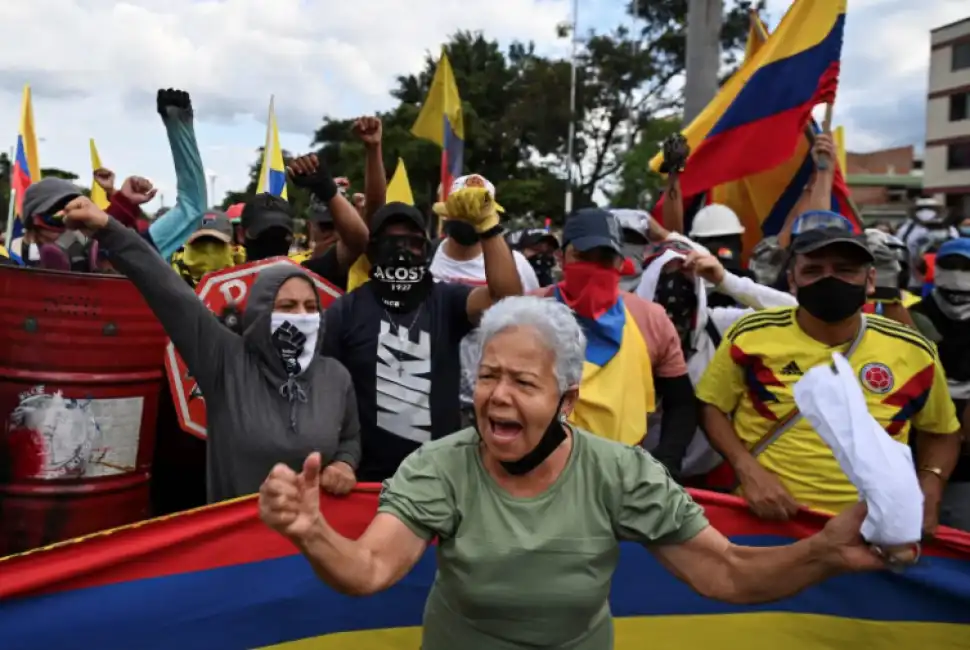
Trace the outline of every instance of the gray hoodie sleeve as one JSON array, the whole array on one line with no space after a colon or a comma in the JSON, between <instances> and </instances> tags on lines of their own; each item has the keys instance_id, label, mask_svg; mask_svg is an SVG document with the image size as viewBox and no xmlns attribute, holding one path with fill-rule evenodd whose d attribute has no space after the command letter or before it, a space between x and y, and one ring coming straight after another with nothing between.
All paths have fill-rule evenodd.
<instances>
[{"instance_id":1,"label":"gray hoodie sleeve","mask_svg":"<svg viewBox=\"0 0 970 650\"><path fill-rule=\"evenodd\" d=\"M356 471L362 455L359 418L355 392L349 373L345 369L344 374L346 378L344 389L345 397L344 401L345 407L341 425L339 443L332 462L345 462Z\"/></svg>"},{"instance_id":2,"label":"gray hoodie sleeve","mask_svg":"<svg viewBox=\"0 0 970 650\"><path fill-rule=\"evenodd\" d=\"M107 249L110 263L134 284L171 339L193 377L197 380L203 393L208 393L210 388L222 383L225 360L238 337L219 322L215 315L206 307L190 287L158 254L146 240L135 231L127 228L111 217L108 224L94 234L102 250Z\"/></svg>"}]
</instances>

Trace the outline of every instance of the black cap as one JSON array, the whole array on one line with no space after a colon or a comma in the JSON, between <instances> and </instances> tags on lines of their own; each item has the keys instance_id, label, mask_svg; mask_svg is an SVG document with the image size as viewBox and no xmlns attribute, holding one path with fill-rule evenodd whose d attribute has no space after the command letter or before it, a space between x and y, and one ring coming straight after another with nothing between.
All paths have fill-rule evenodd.
<instances>
[{"instance_id":1,"label":"black cap","mask_svg":"<svg viewBox=\"0 0 970 650\"><path fill-rule=\"evenodd\" d=\"M387 203L376 211L371 220L371 230L372 236L378 235L383 227L389 223L398 221L408 223L414 226L423 233L427 234L427 228L425 220L420 211L415 207L402 202L392 202Z\"/></svg>"},{"instance_id":2,"label":"black cap","mask_svg":"<svg viewBox=\"0 0 970 650\"><path fill-rule=\"evenodd\" d=\"M288 202L281 198L267 193L262 193L257 195L245 204L240 218L241 224L247 236L251 238L258 237L267 230L274 227L282 227L292 234L293 230L293 216L292 209Z\"/></svg>"},{"instance_id":3,"label":"black cap","mask_svg":"<svg viewBox=\"0 0 970 650\"><path fill-rule=\"evenodd\" d=\"M790 244L789 250L795 255L812 253L826 247L838 244L853 246L859 249L870 262L874 261L873 253L868 247L865 235L858 235L841 228L817 228L797 235Z\"/></svg>"},{"instance_id":4,"label":"black cap","mask_svg":"<svg viewBox=\"0 0 970 650\"><path fill-rule=\"evenodd\" d=\"M547 242L557 249L559 248L559 241L553 233L542 228L532 228L528 229L518 230L509 234L507 241L510 247L519 250L535 246L544 241Z\"/></svg>"},{"instance_id":5,"label":"black cap","mask_svg":"<svg viewBox=\"0 0 970 650\"><path fill-rule=\"evenodd\" d=\"M609 248L618 254L622 254L622 241L619 224L613 214L606 210L598 208L585 208L576 211L568 217L565 223L562 235L562 247L571 246L582 253L596 248Z\"/></svg>"}]
</instances>

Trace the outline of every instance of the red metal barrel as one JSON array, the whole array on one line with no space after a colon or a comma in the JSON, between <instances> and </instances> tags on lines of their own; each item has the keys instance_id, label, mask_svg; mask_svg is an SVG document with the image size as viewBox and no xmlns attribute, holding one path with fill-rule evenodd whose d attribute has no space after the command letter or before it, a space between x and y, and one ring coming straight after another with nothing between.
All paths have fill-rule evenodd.
<instances>
[{"instance_id":1,"label":"red metal barrel","mask_svg":"<svg viewBox=\"0 0 970 650\"><path fill-rule=\"evenodd\" d=\"M0 441L0 556L144 519L149 516L149 483L159 395L164 379L163 355L167 340L164 331L132 284L122 277L46 271L0 266L0 418L4 424Z\"/></svg>"}]
</instances>

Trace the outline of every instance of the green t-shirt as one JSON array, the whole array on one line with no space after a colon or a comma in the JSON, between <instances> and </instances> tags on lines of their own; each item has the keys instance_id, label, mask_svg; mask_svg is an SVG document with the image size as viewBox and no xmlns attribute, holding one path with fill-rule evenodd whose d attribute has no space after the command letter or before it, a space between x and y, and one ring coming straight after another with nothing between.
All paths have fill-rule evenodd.
<instances>
[{"instance_id":1,"label":"green t-shirt","mask_svg":"<svg viewBox=\"0 0 970 650\"><path fill-rule=\"evenodd\" d=\"M394 476L385 483L378 511L393 514L424 540L438 537L436 578L424 611L423 650L513 650L536 647L576 650L603 650L613 647L613 629L608 600L612 575L619 559L619 541L633 541L648 545L680 543L692 538L709 525L702 510L647 452L576 429L571 455L560 477L547 491L533 498L516 498L504 491L487 472L481 462L478 433L470 428L425 445L406 458Z\"/></svg>"}]
</instances>

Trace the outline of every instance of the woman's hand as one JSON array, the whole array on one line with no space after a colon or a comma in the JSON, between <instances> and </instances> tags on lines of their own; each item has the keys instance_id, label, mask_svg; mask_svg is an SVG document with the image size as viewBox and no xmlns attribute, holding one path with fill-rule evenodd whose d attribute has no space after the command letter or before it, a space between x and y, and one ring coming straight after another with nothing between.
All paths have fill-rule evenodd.
<instances>
[{"instance_id":1,"label":"woman's hand","mask_svg":"<svg viewBox=\"0 0 970 650\"><path fill-rule=\"evenodd\" d=\"M353 468L345 462L339 461L329 464L323 471L320 476L320 488L330 494L337 495L344 495L350 492L355 486L357 481Z\"/></svg>"},{"instance_id":2,"label":"woman's hand","mask_svg":"<svg viewBox=\"0 0 970 650\"><path fill-rule=\"evenodd\" d=\"M315 451L305 460L302 472L298 474L284 464L277 464L260 487L259 496L259 508L260 518L271 528L292 540L300 540L306 538L315 525L322 521L319 493L321 478L321 455Z\"/></svg>"},{"instance_id":3,"label":"woman's hand","mask_svg":"<svg viewBox=\"0 0 970 650\"><path fill-rule=\"evenodd\" d=\"M64 209L64 221L70 227L92 231L102 228L108 223L109 217L106 213L95 205L89 198L81 196L71 200Z\"/></svg>"}]
</instances>

